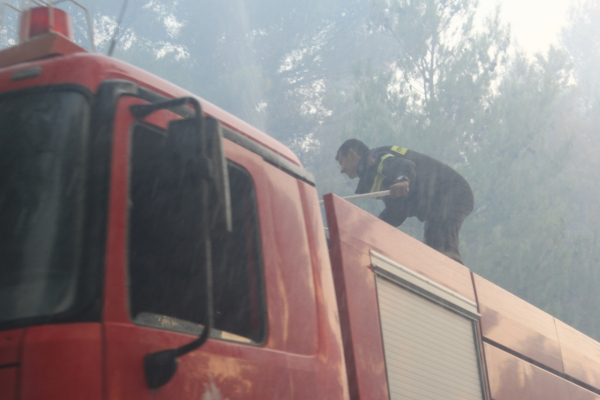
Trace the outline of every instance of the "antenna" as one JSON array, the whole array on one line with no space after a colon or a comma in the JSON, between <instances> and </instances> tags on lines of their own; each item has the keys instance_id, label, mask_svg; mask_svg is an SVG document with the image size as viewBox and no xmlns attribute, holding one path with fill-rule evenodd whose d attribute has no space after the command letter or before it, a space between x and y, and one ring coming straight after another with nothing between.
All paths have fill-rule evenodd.
<instances>
[{"instance_id":1,"label":"antenna","mask_svg":"<svg viewBox=\"0 0 600 400\"><path fill-rule=\"evenodd\" d=\"M111 41L111 44L109 50L107 54L108 56L112 56L120 31L121 25L125 11L127 4L128 0L124 0L121 10L120 14L115 31L115 32Z\"/></svg>"}]
</instances>

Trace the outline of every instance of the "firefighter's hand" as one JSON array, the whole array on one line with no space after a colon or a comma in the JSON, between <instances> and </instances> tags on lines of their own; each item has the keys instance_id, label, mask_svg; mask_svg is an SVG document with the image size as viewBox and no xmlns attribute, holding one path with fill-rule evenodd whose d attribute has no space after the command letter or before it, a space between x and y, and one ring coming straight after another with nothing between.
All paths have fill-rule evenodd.
<instances>
[{"instance_id":1,"label":"firefighter's hand","mask_svg":"<svg viewBox=\"0 0 600 400\"><path fill-rule=\"evenodd\" d=\"M396 183L390 186L390 197L392 198L396 198L404 196L408 194L409 190L409 183L408 181L404 181L402 182Z\"/></svg>"}]
</instances>

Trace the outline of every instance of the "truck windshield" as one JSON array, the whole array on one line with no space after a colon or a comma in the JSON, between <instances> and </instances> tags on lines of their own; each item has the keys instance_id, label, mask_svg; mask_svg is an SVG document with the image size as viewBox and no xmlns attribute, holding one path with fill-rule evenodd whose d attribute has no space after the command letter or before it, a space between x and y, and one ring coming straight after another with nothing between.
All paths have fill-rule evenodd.
<instances>
[{"instance_id":1,"label":"truck windshield","mask_svg":"<svg viewBox=\"0 0 600 400\"><path fill-rule=\"evenodd\" d=\"M89 104L81 93L71 91L33 92L29 91L0 96L0 324L18 320L51 316L64 313L74 306L77 295L78 282L82 274L78 267L81 236L80 227L83 219L84 147L89 116Z\"/></svg>"}]
</instances>

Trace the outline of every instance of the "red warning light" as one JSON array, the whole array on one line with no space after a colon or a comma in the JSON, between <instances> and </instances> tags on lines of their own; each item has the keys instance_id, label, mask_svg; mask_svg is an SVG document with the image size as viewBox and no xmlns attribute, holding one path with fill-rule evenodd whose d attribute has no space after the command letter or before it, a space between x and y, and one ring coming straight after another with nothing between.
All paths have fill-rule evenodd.
<instances>
[{"instance_id":1,"label":"red warning light","mask_svg":"<svg viewBox=\"0 0 600 400\"><path fill-rule=\"evenodd\" d=\"M52 32L58 33L66 37L72 41L74 40L73 31L70 17L65 11L52 7L35 7L23 12L21 16L21 21L19 37L19 41L23 42L37 36Z\"/></svg>"}]
</instances>

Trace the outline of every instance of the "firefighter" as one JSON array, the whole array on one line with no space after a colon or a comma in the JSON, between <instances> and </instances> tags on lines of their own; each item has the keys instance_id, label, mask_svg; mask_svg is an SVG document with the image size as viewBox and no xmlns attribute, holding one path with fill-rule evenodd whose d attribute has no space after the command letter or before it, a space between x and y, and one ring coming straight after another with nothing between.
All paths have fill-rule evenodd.
<instances>
[{"instance_id":1,"label":"firefighter","mask_svg":"<svg viewBox=\"0 0 600 400\"><path fill-rule=\"evenodd\" d=\"M341 173L345 174L351 179L360 178L355 193L359 194L390 190L390 195L381 198L385 204L385 208L378 217L384 221L396 227L401 225L407 217L416 216L420 221L425 222L424 233L424 243L462 264L462 258L459 252L459 231L464 220L473 211L474 201L472 191L467 181L452 168L426 155L395 146L380 147L371 150L362 142L356 139L349 139L340 146L336 158L341 167Z\"/></svg>"}]
</instances>

